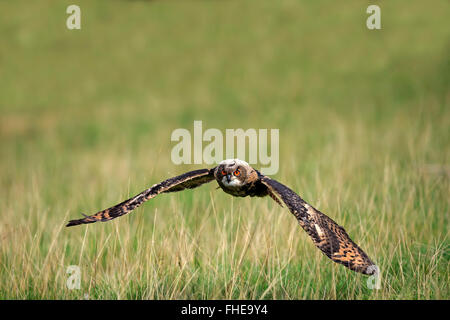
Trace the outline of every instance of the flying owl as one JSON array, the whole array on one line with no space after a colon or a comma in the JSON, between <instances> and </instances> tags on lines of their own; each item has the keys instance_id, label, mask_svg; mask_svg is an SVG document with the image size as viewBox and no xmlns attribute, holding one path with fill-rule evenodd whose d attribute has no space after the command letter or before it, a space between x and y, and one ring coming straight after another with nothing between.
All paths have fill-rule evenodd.
<instances>
[{"instance_id":1,"label":"flying owl","mask_svg":"<svg viewBox=\"0 0 450 320\"><path fill-rule=\"evenodd\" d=\"M198 187L206 183L216 180L220 188L225 192L236 197L260 197L269 196L282 207L284 203L310 237L315 245L330 259L345 266L351 270L365 274L374 274L376 270L374 264L360 247L352 241L344 229L330 218L304 201L300 196L283 184L260 173L244 161L237 159L229 159L221 162L215 168L195 170L173 177L153 186L137 195L114 206L90 216L85 215L82 219L68 221L67 227L76 225L93 223L99 221L108 221L131 212L144 202L153 198L161 193L175 192Z\"/></svg>"}]
</instances>

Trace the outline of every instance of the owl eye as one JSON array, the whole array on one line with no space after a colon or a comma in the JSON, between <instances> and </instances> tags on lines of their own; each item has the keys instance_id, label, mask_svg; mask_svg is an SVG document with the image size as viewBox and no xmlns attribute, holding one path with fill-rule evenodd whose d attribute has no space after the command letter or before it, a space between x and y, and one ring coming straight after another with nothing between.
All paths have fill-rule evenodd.
<instances>
[{"instance_id":1,"label":"owl eye","mask_svg":"<svg viewBox=\"0 0 450 320\"><path fill-rule=\"evenodd\" d=\"M239 176L240 174L240 170L236 170L235 172L234 170L234 174L235 176Z\"/></svg>"},{"instance_id":2,"label":"owl eye","mask_svg":"<svg viewBox=\"0 0 450 320\"><path fill-rule=\"evenodd\" d=\"M223 169L221 173L223 174L221 175L226 175L226 173Z\"/></svg>"}]
</instances>

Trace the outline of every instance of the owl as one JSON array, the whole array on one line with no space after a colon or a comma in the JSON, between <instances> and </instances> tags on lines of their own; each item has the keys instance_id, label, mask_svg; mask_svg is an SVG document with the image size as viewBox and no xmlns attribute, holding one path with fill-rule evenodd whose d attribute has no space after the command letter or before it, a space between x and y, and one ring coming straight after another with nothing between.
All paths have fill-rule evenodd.
<instances>
[{"instance_id":1,"label":"owl","mask_svg":"<svg viewBox=\"0 0 450 320\"><path fill-rule=\"evenodd\" d=\"M130 212L145 202L162 193L178 192L187 189L193 189L211 181L215 180L224 192L235 197L263 197L268 196L278 203L281 207L286 206L309 236L315 245L330 259L354 271L369 275L375 273L377 269L366 253L354 242L350 238L346 231L332 219L309 204L287 186L269 177L262 174L257 170L251 167L247 162L237 159L228 159L221 162L214 168L195 170L168 179L152 186L139 194L112 207L89 216L84 214L84 218L69 221L68 226L93 223L99 221L108 221L126 214Z\"/></svg>"}]
</instances>

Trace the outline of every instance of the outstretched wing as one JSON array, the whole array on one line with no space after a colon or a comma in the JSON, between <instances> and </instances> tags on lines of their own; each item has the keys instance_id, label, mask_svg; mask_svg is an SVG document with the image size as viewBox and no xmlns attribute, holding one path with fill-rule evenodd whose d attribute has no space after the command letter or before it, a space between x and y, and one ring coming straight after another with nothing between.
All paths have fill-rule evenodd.
<instances>
[{"instance_id":1,"label":"outstretched wing","mask_svg":"<svg viewBox=\"0 0 450 320\"><path fill-rule=\"evenodd\" d=\"M342 264L352 270L366 274L374 274L377 270L374 264L360 247L352 241L344 229L330 218L305 202L300 196L284 185L268 177L261 175L261 182L268 187L268 190L279 196L299 222L302 227L312 239L315 245L326 255L335 262Z\"/></svg>"},{"instance_id":2,"label":"outstretched wing","mask_svg":"<svg viewBox=\"0 0 450 320\"><path fill-rule=\"evenodd\" d=\"M198 187L203 184L214 180L214 168L212 169L202 169L188 172L178 176L170 178L160 183L155 185L133 197L118 204L112 207L99 212L93 215L89 216L84 215L85 218L76 220L72 220L66 225L67 227L81 224L93 223L99 221L108 221L110 220L126 214L132 211L146 201L153 198L159 194L180 191L187 189L192 189Z\"/></svg>"}]
</instances>

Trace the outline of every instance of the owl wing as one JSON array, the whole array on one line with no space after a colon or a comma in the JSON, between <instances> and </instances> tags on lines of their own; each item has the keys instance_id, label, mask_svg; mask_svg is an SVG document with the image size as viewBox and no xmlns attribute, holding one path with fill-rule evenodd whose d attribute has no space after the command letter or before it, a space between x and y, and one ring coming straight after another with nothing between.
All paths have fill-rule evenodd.
<instances>
[{"instance_id":1,"label":"owl wing","mask_svg":"<svg viewBox=\"0 0 450 320\"><path fill-rule=\"evenodd\" d=\"M215 179L214 176L214 169L202 169L188 172L178 176L170 178L160 183L155 185L133 197L118 204L112 207L99 212L93 215L89 216L83 214L85 218L74 220L70 220L66 227L83 224L93 223L99 221L108 221L126 214L130 212L139 206L144 202L153 198L161 193L165 193L181 191L187 189L192 189L198 187Z\"/></svg>"},{"instance_id":2,"label":"owl wing","mask_svg":"<svg viewBox=\"0 0 450 320\"><path fill-rule=\"evenodd\" d=\"M279 196L299 222L301 226L308 234L319 249L334 262L342 264L352 270L366 274L374 274L377 270L374 264L363 250L355 243L350 238L344 229L330 218L308 204L298 195L289 188L273 179L261 175L261 182L266 185L269 191Z\"/></svg>"}]
</instances>

